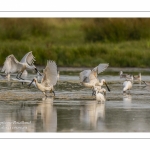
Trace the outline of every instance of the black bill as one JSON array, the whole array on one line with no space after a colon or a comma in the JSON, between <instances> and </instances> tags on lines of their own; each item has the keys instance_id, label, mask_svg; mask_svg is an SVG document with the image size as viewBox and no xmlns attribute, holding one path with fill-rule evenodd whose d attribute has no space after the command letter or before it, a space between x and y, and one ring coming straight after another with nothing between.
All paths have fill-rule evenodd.
<instances>
[{"instance_id":1,"label":"black bill","mask_svg":"<svg viewBox=\"0 0 150 150\"><path fill-rule=\"evenodd\" d=\"M34 81L34 78L28 86L30 87Z\"/></svg>"},{"instance_id":2,"label":"black bill","mask_svg":"<svg viewBox=\"0 0 150 150\"><path fill-rule=\"evenodd\" d=\"M106 82L105 83L105 84L109 92L110 92L110 88L108 86Z\"/></svg>"},{"instance_id":3,"label":"black bill","mask_svg":"<svg viewBox=\"0 0 150 150\"><path fill-rule=\"evenodd\" d=\"M40 73L39 74L41 77L42 75L37 69L36 67L35 69L36 73Z\"/></svg>"}]
</instances>

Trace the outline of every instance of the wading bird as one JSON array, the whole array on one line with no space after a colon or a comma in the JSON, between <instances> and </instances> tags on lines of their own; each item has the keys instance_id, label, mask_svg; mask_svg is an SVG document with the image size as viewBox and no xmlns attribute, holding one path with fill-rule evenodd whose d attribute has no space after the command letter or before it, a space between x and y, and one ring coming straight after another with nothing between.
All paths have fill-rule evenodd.
<instances>
[{"instance_id":1,"label":"wading bird","mask_svg":"<svg viewBox=\"0 0 150 150\"><path fill-rule=\"evenodd\" d=\"M141 82L142 78L141 77L141 73L137 74L139 75L133 75L134 82L135 81L137 81Z\"/></svg>"},{"instance_id":2,"label":"wading bird","mask_svg":"<svg viewBox=\"0 0 150 150\"><path fill-rule=\"evenodd\" d=\"M105 96L100 92L102 91L96 90L96 100L99 104L99 102L104 103L106 99L105 100ZM105 92L106 92L106 91L105 90Z\"/></svg>"},{"instance_id":3,"label":"wading bird","mask_svg":"<svg viewBox=\"0 0 150 150\"><path fill-rule=\"evenodd\" d=\"M52 92L54 95L55 97L54 87L52 86L56 85L57 81L57 66L55 62L53 61L49 61L51 60L47 61L47 65L45 69L43 71L43 77L40 84L39 82L38 84L37 78L34 78L30 84L29 83L29 88L34 81L36 86L40 91L42 91L45 96L47 97L46 92L47 91L51 92L50 93Z\"/></svg>"},{"instance_id":4,"label":"wading bird","mask_svg":"<svg viewBox=\"0 0 150 150\"><path fill-rule=\"evenodd\" d=\"M123 71L120 71L120 78L128 78L132 76L128 74L124 74Z\"/></svg>"},{"instance_id":5,"label":"wading bird","mask_svg":"<svg viewBox=\"0 0 150 150\"><path fill-rule=\"evenodd\" d=\"M103 72L109 65L110 64L100 64L92 70L85 70L81 72L80 72L79 76L80 80L80 82L83 86L91 88L95 86L95 85L100 86L104 85L105 84L109 92L110 90L105 80L106 79L102 79L100 82L98 78L99 77L97 77L99 73Z\"/></svg>"},{"instance_id":6,"label":"wading bird","mask_svg":"<svg viewBox=\"0 0 150 150\"><path fill-rule=\"evenodd\" d=\"M132 75L129 79L128 77L128 80L124 81L123 86L123 92L127 92L126 91L131 89L132 87L133 81L133 77Z\"/></svg>"},{"instance_id":7,"label":"wading bird","mask_svg":"<svg viewBox=\"0 0 150 150\"><path fill-rule=\"evenodd\" d=\"M106 89L102 88L100 87L102 86L94 86L93 89L92 97L94 95L96 95L96 91L98 91L102 93L106 96Z\"/></svg>"},{"instance_id":8,"label":"wading bird","mask_svg":"<svg viewBox=\"0 0 150 150\"><path fill-rule=\"evenodd\" d=\"M35 71L40 73L37 69L35 65L33 65L33 64L35 60L34 55L33 57L32 52L33 51L29 52L22 58L20 62L16 59L14 55L12 54L6 57L6 59L4 63L4 65L1 71L1 72L5 72L6 75L13 73L16 73L17 71L17 75L16 78L18 79L22 79L21 77L23 73L26 69L32 70L36 70Z\"/></svg>"}]
</instances>

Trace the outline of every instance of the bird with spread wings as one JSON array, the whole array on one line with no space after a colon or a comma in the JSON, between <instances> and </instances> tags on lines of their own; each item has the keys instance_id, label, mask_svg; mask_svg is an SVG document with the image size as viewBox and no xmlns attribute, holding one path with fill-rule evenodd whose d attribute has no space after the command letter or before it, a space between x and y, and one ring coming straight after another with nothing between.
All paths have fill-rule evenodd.
<instances>
[{"instance_id":1,"label":"bird with spread wings","mask_svg":"<svg viewBox=\"0 0 150 150\"><path fill-rule=\"evenodd\" d=\"M1 72L5 72L6 75L13 73L16 73L17 71L17 75L16 78L18 79L22 79L21 77L24 71L25 73L26 71L26 69L33 70L33 69L41 75L40 72L39 72L34 64L35 60L35 58L32 53L32 52L33 51L29 52L22 58L20 62L16 59L14 55L12 54L8 56L7 56L2 69Z\"/></svg>"},{"instance_id":2,"label":"bird with spread wings","mask_svg":"<svg viewBox=\"0 0 150 150\"><path fill-rule=\"evenodd\" d=\"M99 74L104 71L106 70L109 65L110 64L99 64L99 65L94 68L95 69L89 70L85 70L81 72L80 72L79 76L80 80L80 82L83 86L92 88L97 85L98 86L103 86L101 85L105 84L109 92L110 90L105 80L106 79L103 79L100 81L99 82L98 75Z\"/></svg>"},{"instance_id":3,"label":"bird with spread wings","mask_svg":"<svg viewBox=\"0 0 150 150\"><path fill-rule=\"evenodd\" d=\"M29 88L34 81L36 86L40 91L42 91L45 96L47 97L46 92L47 91L54 93L54 97L55 96L54 87L56 85L57 81L57 66L55 62L56 61L49 61L51 60L47 61L47 64L44 70L43 71L43 77L40 84L39 82L38 84L37 78L34 78L30 84L29 83Z\"/></svg>"}]
</instances>

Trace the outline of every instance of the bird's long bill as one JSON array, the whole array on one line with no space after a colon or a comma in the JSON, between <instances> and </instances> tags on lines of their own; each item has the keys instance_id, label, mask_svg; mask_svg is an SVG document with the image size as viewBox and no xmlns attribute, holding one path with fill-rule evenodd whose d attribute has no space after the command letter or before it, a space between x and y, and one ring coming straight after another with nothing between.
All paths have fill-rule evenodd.
<instances>
[{"instance_id":1,"label":"bird's long bill","mask_svg":"<svg viewBox=\"0 0 150 150\"><path fill-rule=\"evenodd\" d=\"M36 67L35 69L36 73L40 73L39 74L41 77L42 75L37 69Z\"/></svg>"},{"instance_id":2,"label":"bird's long bill","mask_svg":"<svg viewBox=\"0 0 150 150\"><path fill-rule=\"evenodd\" d=\"M28 86L30 87L34 81L34 78Z\"/></svg>"},{"instance_id":3,"label":"bird's long bill","mask_svg":"<svg viewBox=\"0 0 150 150\"><path fill-rule=\"evenodd\" d=\"M105 84L109 92L110 92L110 88L108 86L106 82L105 83Z\"/></svg>"}]
</instances>

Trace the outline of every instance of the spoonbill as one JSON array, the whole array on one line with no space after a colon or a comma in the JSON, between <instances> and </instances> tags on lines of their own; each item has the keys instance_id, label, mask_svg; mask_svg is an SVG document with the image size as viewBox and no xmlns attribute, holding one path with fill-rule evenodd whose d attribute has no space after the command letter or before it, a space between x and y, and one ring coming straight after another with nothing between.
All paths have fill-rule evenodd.
<instances>
[{"instance_id":1,"label":"spoonbill","mask_svg":"<svg viewBox=\"0 0 150 150\"><path fill-rule=\"evenodd\" d=\"M124 74L123 71L120 71L120 78L128 78L132 76L128 74Z\"/></svg>"},{"instance_id":2,"label":"spoonbill","mask_svg":"<svg viewBox=\"0 0 150 150\"><path fill-rule=\"evenodd\" d=\"M106 70L109 65L110 64L99 64L98 66L91 70L85 70L81 72L80 72L79 76L80 80L80 82L83 86L91 88L95 86L96 85L97 85L101 86L105 84L109 92L110 90L105 80L106 79L102 79L100 82L98 78L99 77L97 77L99 73L104 72L102 71Z\"/></svg>"},{"instance_id":3,"label":"spoonbill","mask_svg":"<svg viewBox=\"0 0 150 150\"><path fill-rule=\"evenodd\" d=\"M94 95L96 95L96 91L98 91L104 94L105 95L106 95L106 91L103 87L102 89L101 86L94 86L93 89L92 97Z\"/></svg>"},{"instance_id":4,"label":"spoonbill","mask_svg":"<svg viewBox=\"0 0 150 150\"><path fill-rule=\"evenodd\" d=\"M99 102L104 103L105 101L106 100L104 95L98 90L96 90L96 100L99 104Z\"/></svg>"},{"instance_id":5,"label":"spoonbill","mask_svg":"<svg viewBox=\"0 0 150 150\"><path fill-rule=\"evenodd\" d=\"M54 87L52 86L56 85L57 81L57 66L55 62L50 60L47 61L47 65L46 67L43 71L43 77L41 81L41 83L38 83L36 76L29 85L29 88L34 81L36 86L40 91L42 91L45 96L47 97L46 92L47 91L51 92L50 93L52 92L54 95L55 97Z\"/></svg>"},{"instance_id":6,"label":"spoonbill","mask_svg":"<svg viewBox=\"0 0 150 150\"><path fill-rule=\"evenodd\" d=\"M140 81L141 83L142 78L141 77L141 73L137 74L139 75L133 75L133 79L136 81Z\"/></svg>"},{"instance_id":7,"label":"spoonbill","mask_svg":"<svg viewBox=\"0 0 150 150\"><path fill-rule=\"evenodd\" d=\"M40 73L37 69L35 65L33 65L33 64L35 60L34 56L33 56L32 52L33 51L29 52L22 58L20 62L16 59L14 55L12 54L8 56L7 56L2 69L1 72L5 72L6 76L7 74L16 73L17 71L17 75L16 78L18 79L22 79L21 77L24 71L27 69L33 70L34 69L35 71Z\"/></svg>"},{"instance_id":8,"label":"spoonbill","mask_svg":"<svg viewBox=\"0 0 150 150\"><path fill-rule=\"evenodd\" d=\"M123 86L123 92L127 92L126 91L131 89L132 88L133 80L133 76L130 76L132 77L127 79L129 80L124 81Z\"/></svg>"}]
</instances>

